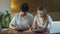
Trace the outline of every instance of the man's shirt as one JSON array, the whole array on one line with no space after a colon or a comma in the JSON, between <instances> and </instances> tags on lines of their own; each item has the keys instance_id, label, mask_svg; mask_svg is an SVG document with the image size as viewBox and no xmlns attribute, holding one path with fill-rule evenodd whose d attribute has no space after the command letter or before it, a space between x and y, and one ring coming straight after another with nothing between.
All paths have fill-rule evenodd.
<instances>
[{"instance_id":1,"label":"man's shirt","mask_svg":"<svg viewBox=\"0 0 60 34\"><path fill-rule=\"evenodd\" d=\"M11 24L20 28L22 28L26 25L27 25L31 26L33 22L33 15L29 13L26 13L28 14L23 17L22 18L21 13L19 13L15 15L12 20L10 24L11 26Z\"/></svg>"}]
</instances>

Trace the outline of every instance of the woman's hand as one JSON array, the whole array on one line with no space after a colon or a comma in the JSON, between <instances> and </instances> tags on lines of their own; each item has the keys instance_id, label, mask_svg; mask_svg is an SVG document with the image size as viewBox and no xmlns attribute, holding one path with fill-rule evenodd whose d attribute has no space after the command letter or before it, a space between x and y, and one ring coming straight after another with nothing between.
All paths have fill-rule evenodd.
<instances>
[{"instance_id":1,"label":"woman's hand","mask_svg":"<svg viewBox=\"0 0 60 34\"><path fill-rule=\"evenodd\" d=\"M47 28L43 28L42 27L41 32L46 32L47 30Z\"/></svg>"}]
</instances>

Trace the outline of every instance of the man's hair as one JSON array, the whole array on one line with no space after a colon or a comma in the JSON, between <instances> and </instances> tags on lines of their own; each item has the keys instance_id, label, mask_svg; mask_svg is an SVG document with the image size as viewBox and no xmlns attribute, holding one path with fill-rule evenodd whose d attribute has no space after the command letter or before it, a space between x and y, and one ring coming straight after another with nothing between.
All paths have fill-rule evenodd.
<instances>
[{"instance_id":1,"label":"man's hair","mask_svg":"<svg viewBox=\"0 0 60 34\"><path fill-rule=\"evenodd\" d=\"M37 9L42 11L43 10L46 8L43 6L40 7L40 5Z\"/></svg>"},{"instance_id":2,"label":"man's hair","mask_svg":"<svg viewBox=\"0 0 60 34\"><path fill-rule=\"evenodd\" d=\"M29 8L27 3L23 3L20 8L22 11L22 12L26 12L30 9Z\"/></svg>"}]
</instances>

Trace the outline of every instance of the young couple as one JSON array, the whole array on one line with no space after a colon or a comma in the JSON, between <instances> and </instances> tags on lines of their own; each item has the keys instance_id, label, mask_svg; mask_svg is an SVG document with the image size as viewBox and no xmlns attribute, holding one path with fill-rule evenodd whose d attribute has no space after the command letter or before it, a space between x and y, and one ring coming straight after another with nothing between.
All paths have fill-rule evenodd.
<instances>
[{"instance_id":1,"label":"young couple","mask_svg":"<svg viewBox=\"0 0 60 34\"><path fill-rule=\"evenodd\" d=\"M21 8L20 13L16 14L13 18L10 24L9 23L9 28L20 31L25 31L30 30L28 31L35 30L42 30L40 31L45 30L45 31L49 29L48 28L49 22L50 24L52 20L50 16L46 14L46 8L42 6L40 7L41 6L37 7L37 13L34 18L33 15L29 13L28 12L29 8L27 3L23 3L20 8L20 10Z\"/></svg>"}]
</instances>

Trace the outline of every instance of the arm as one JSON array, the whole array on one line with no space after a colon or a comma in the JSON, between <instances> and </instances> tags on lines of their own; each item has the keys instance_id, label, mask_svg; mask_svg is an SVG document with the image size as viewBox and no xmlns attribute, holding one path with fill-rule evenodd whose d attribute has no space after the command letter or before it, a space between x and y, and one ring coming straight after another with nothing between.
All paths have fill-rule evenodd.
<instances>
[{"instance_id":1,"label":"arm","mask_svg":"<svg viewBox=\"0 0 60 34\"><path fill-rule=\"evenodd\" d=\"M52 20L52 19L48 14L48 21L47 19L48 23L47 22L46 27L50 28Z\"/></svg>"},{"instance_id":2,"label":"arm","mask_svg":"<svg viewBox=\"0 0 60 34\"><path fill-rule=\"evenodd\" d=\"M35 17L32 25L32 29L36 29L37 26L36 25L37 21L35 20L37 19L35 15Z\"/></svg>"},{"instance_id":3,"label":"arm","mask_svg":"<svg viewBox=\"0 0 60 34\"><path fill-rule=\"evenodd\" d=\"M34 18L33 15L31 15L30 20L30 26L29 30L32 30L32 26Z\"/></svg>"},{"instance_id":4,"label":"arm","mask_svg":"<svg viewBox=\"0 0 60 34\"><path fill-rule=\"evenodd\" d=\"M11 29L20 31L25 30L26 27L24 28L23 29L16 26L12 24L10 24L9 27Z\"/></svg>"},{"instance_id":5,"label":"arm","mask_svg":"<svg viewBox=\"0 0 60 34\"><path fill-rule=\"evenodd\" d=\"M16 16L14 16L10 24L9 23L9 28L14 29L16 28L16 22L15 24L16 20Z\"/></svg>"},{"instance_id":6,"label":"arm","mask_svg":"<svg viewBox=\"0 0 60 34\"><path fill-rule=\"evenodd\" d=\"M12 24L10 24L9 27L10 29L14 29L15 31L16 28L17 27Z\"/></svg>"},{"instance_id":7,"label":"arm","mask_svg":"<svg viewBox=\"0 0 60 34\"><path fill-rule=\"evenodd\" d=\"M44 24L46 25L43 25L45 29L46 28L50 28L52 20L52 19L48 14L47 23Z\"/></svg>"}]
</instances>

